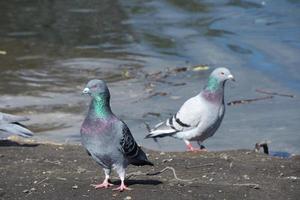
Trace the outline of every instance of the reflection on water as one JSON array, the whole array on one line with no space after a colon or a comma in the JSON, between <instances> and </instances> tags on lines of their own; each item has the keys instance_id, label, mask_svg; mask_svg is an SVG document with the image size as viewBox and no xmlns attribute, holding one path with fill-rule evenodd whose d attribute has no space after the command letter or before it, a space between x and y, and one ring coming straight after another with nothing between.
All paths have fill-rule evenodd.
<instances>
[{"instance_id":1,"label":"reflection on water","mask_svg":"<svg viewBox=\"0 0 300 200\"><path fill-rule=\"evenodd\" d=\"M0 3L1 9L0 15L1 33L1 48L8 52L6 56L1 56L1 67L2 71L5 75L1 82L0 92L5 93L21 93L30 90L46 90L51 91L53 86L63 86L67 83L69 88L72 84L82 84L84 77L95 77L105 78L116 80L121 78L115 78L121 74L114 70L102 70L107 65L113 65L100 61L101 58L113 60L131 59L134 63L134 56L128 56L123 50L131 41L129 25L122 23L127 17L124 11L120 6L118 1L80 1L76 3L72 1L41 1L37 2L28 0L26 1L3 1ZM15 90L7 90L11 85L14 85ZM21 84L24 88L18 88ZM115 65L119 65L117 60ZM78 77L80 73L82 78ZM89 76L89 73L94 75ZM77 59L69 60L73 58Z\"/></svg>"},{"instance_id":2,"label":"reflection on water","mask_svg":"<svg viewBox=\"0 0 300 200\"><path fill-rule=\"evenodd\" d=\"M98 78L107 80L111 89L113 110L129 124L139 142L148 147L166 150L183 150L182 142L171 139L162 140L161 147L149 141L142 140L145 134L144 120L152 125L175 112L181 103L189 97L196 94L202 87L209 72L185 72L180 75L168 76L166 82L147 81L147 73L153 73L178 66L206 64L212 67L221 66L230 67L237 79L237 83L226 88L227 99L238 99L256 96L255 88L265 88L274 91L282 91L296 94L296 99L275 98L269 102L264 102L227 109L224 122L216 136L207 142L210 149L249 148L261 139L273 140L273 147L279 151L300 152L298 145L299 137L295 133L299 132L299 109L299 105L300 77L299 68L300 2L295 0L272 1L268 0L226 0L222 1L196 0L142 0L134 1L100 0L74 1L44 0L40 1L26 0L0 1L0 50L6 51L7 55L0 55L0 91L1 95L0 106L2 111L23 113L29 115L32 119L29 125L33 127L39 139L63 142L75 142L79 140L79 128L85 112L88 100L80 95L81 90L89 79ZM169 95L146 98L149 92L164 92ZM160 115L144 117L148 111L161 113Z\"/></svg>"}]
</instances>

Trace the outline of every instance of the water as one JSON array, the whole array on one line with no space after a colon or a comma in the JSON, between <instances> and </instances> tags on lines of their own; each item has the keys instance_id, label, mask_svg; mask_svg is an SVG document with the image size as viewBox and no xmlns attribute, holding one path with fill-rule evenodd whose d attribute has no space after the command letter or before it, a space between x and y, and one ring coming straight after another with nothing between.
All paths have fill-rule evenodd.
<instances>
[{"instance_id":1,"label":"water","mask_svg":"<svg viewBox=\"0 0 300 200\"><path fill-rule=\"evenodd\" d=\"M1 78L0 83L0 110L6 112L28 115L32 120L26 124L35 131L35 139L63 143L80 143L79 128L86 113L89 99L81 95L81 91L89 79L100 78L108 81L112 96L113 111L128 124L138 142L142 145L156 150L180 151L185 150L184 142L171 138L161 139L158 145L152 141L143 139L147 132L144 123L154 125L176 111L187 98L197 94L204 86L207 76L214 67L223 66L230 68L238 82L228 84L226 88L226 101L266 96L255 91L259 89L296 95L294 98L276 96L272 99L234 106L227 106L226 114L222 124L216 135L205 142L205 146L210 150L218 150L244 148L253 149L255 143L264 140L271 141L270 150L299 154L300 86L299 53L300 43L300 1L295 0L261 1L254 0L192 1L175 0L153 1L149 0L129 1L90 0L86 1L37 1L27 0L0 1L0 50L5 51L0 57ZM177 67L198 65L203 64L210 66L210 70L196 71L191 70L175 73L166 72ZM168 76L159 81L152 74L160 71ZM164 94L151 96L159 93Z\"/></svg>"}]
</instances>

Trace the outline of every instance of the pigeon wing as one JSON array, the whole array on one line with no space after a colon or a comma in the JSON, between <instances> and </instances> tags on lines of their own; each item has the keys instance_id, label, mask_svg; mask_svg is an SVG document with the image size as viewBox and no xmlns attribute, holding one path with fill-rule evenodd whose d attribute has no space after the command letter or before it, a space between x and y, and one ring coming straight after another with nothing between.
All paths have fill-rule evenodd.
<instances>
[{"instance_id":1,"label":"pigeon wing","mask_svg":"<svg viewBox=\"0 0 300 200\"><path fill-rule=\"evenodd\" d=\"M0 125L2 121L2 123L8 122L6 123L17 122L24 121L28 121L29 119L28 117L20 116L10 114L2 113L0 111Z\"/></svg>"},{"instance_id":2,"label":"pigeon wing","mask_svg":"<svg viewBox=\"0 0 300 200\"><path fill-rule=\"evenodd\" d=\"M129 129L125 123L123 121L122 126L122 133L120 141L120 149L124 156L129 160L130 164L137 165L137 166L146 165L154 165L147 159L146 155L138 145L134 139Z\"/></svg>"}]
</instances>

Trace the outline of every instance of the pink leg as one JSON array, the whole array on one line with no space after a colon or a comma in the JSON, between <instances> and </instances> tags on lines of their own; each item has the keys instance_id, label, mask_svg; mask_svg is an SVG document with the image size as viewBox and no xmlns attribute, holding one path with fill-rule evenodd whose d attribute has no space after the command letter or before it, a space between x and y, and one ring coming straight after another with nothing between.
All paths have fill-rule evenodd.
<instances>
[{"instance_id":1,"label":"pink leg","mask_svg":"<svg viewBox=\"0 0 300 200\"><path fill-rule=\"evenodd\" d=\"M95 187L95 189L103 188L107 188L111 186L113 186L113 184L109 183L108 179L109 181L109 178L110 170L108 169L104 169L105 174L105 178L103 182L104 183L98 184L92 184L93 187Z\"/></svg>"},{"instance_id":2,"label":"pink leg","mask_svg":"<svg viewBox=\"0 0 300 200\"><path fill-rule=\"evenodd\" d=\"M122 192L125 190L132 190L132 189L128 187L124 184L125 174L125 168L124 170L123 166L119 166L117 169L117 172L121 180L121 184L118 188L112 189L114 190Z\"/></svg>"},{"instance_id":3,"label":"pink leg","mask_svg":"<svg viewBox=\"0 0 300 200\"><path fill-rule=\"evenodd\" d=\"M95 189L103 188L107 188L111 186L112 186L114 185L110 183L109 184L108 179L106 179L102 182L104 183L98 184L92 184L93 187L95 187Z\"/></svg>"},{"instance_id":4,"label":"pink leg","mask_svg":"<svg viewBox=\"0 0 300 200\"><path fill-rule=\"evenodd\" d=\"M123 192L125 190L132 190L132 189L128 187L124 184L124 180L122 181L121 179L121 185L117 188L113 189L114 191L118 191Z\"/></svg>"},{"instance_id":5,"label":"pink leg","mask_svg":"<svg viewBox=\"0 0 300 200\"><path fill-rule=\"evenodd\" d=\"M198 148L194 148L190 142L186 140L184 140L187 146L188 150L188 151L195 152L207 152L207 149L203 148L205 149Z\"/></svg>"}]
</instances>

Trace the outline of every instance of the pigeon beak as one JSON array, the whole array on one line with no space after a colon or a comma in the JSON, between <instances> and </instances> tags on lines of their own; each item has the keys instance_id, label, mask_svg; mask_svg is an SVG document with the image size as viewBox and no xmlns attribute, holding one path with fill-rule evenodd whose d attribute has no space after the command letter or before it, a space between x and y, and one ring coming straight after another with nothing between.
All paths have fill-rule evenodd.
<instances>
[{"instance_id":1,"label":"pigeon beak","mask_svg":"<svg viewBox=\"0 0 300 200\"><path fill-rule=\"evenodd\" d=\"M229 80L235 81L234 76L231 74L229 74L228 77Z\"/></svg>"},{"instance_id":2,"label":"pigeon beak","mask_svg":"<svg viewBox=\"0 0 300 200\"><path fill-rule=\"evenodd\" d=\"M89 88L85 88L82 92L84 94L89 94L90 93L90 89Z\"/></svg>"}]
</instances>

